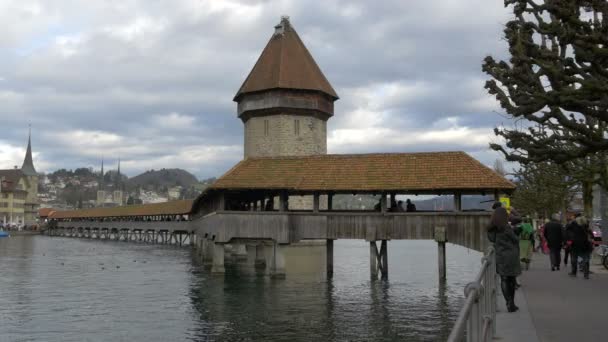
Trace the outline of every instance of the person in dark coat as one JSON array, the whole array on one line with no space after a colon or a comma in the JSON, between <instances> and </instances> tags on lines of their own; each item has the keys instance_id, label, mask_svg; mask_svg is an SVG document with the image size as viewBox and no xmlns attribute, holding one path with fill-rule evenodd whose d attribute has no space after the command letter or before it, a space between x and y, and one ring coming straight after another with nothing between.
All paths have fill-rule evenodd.
<instances>
[{"instance_id":1,"label":"person in dark coat","mask_svg":"<svg viewBox=\"0 0 608 342\"><path fill-rule=\"evenodd\" d=\"M575 219L575 221L571 224L570 237L572 241L571 248L571 271L569 275L576 277L579 256L582 260L582 269L585 279L589 279L589 263L590 255L593 249L592 241L593 237L592 233L589 228L588 220L584 216L580 216Z\"/></svg>"},{"instance_id":2,"label":"person in dark coat","mask_svg":"<svg viewBox=\"0 0 608 342\"><path fill-rule=\"evenodd\" d=\"M545 224L544 231L544 236L547 242L550 251L551 271L560 270L561 257L561 253L562 245L564 241L563 236L563 229L562 225L558 222L559 218L558 214L554 214L551 219L551 221Z\"/></svg>"},{"instance_id":3,"label":"person in dark coat","mask_svg":"<svg viewBox=\"0 0 608 342\"><path fill-rule=\"evenodd\" d=\"M415 212L417 211L416 207L414 203L412 203L410 199L407 199L406 202L406 212Z\"/></svg>"},{"instance_id":4,"label":"person in dark coat","mask_svg":"<svg viewBox=\"0 0 608 342\"><path fill-rule=\"evenodd\" d=\"M501 205L499 201L493 205L494 210L488 230L488 237L494 245L496 256L496 269L501 278L501 287L507 306L508 312L514 312L519 309L515 304L516 277L521 274L521 267L519 257L519 240L508 222L508 213Z\"/></svg>"},{"instance_id":5,"label":"person in dark coat","mask_svg":"<svg viewBox=\"0 0 608 342\"><path fill-rule=\"evenodd\" d=\"M580 216L580 214L575 215L571 215L568 220L568 222L565 226L563 240L564 238L564 267L567 267L568 263L569 257L571 254L572 236L573 224L575 224L575 221L576 217Z\"/></svg>"}]
</instances>

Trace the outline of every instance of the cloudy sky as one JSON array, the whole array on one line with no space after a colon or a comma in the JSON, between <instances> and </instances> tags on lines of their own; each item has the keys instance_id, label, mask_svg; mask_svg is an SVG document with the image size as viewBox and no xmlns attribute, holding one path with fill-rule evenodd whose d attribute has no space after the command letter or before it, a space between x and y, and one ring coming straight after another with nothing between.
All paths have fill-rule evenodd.
<instances>
[{"instance_id":1,"label":"cloudy sky","mask_svg":"<svg viewBox=\"0 0 608 342\"><path fill-rule=\"evenodd\" d=\"M123 169L130 177L148 169L184 167L201 178L220 175L242 158L243 128L232 99L270 37L281 15L289 15L296 30L339 95L334 117L328 123L328 153L390 152L464 150L490 166L499 155L488 151L488 141L496 141L491 129L504 121L496 102L482 89L487 76L481 72L482 59L489 54L499 58L506 57L506 44L502 37L502 26L510 15L502 0L226 0L108 0L100 1L50 0L0 0L0 121L3 133L0 137L0 168L9 168L22 163L29 123L32 127L35 166L45 173L59 168L98 167L103 155L109 165L121 157Z\"/></svg>"}]
</instances>

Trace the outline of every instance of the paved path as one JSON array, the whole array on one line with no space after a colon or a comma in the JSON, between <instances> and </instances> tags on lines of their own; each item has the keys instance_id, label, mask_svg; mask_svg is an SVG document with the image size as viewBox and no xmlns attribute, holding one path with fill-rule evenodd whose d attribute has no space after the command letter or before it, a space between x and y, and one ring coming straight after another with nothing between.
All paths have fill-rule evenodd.
<instances>
[{"instance_id":1,"label":"paved path","mask_svg":"<svg viewBox=\"0 0 608 342\"><path fill-rule=\"evenodd\" d=\"M600 266L593 266L590 280L584 280L581 273L576 279L567 275L568 271L562 266L562 270L554 272L550 271L549 256L536 253L530 271L524 272L521 278L523 286L516 294L516 304L522 309L516 313L507 313L504 307L503 299L499 298L499 312L497 316L497 341L526 341L555 342L568 341L583 342L608 341L608 331L606 327L608 323L608 272Z\"/></svg>"}]
</instances>

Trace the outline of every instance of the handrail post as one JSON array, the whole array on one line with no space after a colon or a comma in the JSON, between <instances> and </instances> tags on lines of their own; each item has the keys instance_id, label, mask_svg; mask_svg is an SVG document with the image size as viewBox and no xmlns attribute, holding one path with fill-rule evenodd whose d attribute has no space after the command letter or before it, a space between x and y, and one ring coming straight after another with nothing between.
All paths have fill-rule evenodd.
<instances>
[{"instance_id":1,"label":"handrail post","mask_svg":"<svg viewBox=\"0 0 608 342\"><path fill-rule=\"evenodd\" d=\"M491 267L492 287L493 291L491 301L492 310L491 308L492 326L492 339L496 334L496 319L497 297L497 293L498 289L497 286L497 282L496 261L496 255L495 250L491 257Z\"/></svg>"}]
</instances>

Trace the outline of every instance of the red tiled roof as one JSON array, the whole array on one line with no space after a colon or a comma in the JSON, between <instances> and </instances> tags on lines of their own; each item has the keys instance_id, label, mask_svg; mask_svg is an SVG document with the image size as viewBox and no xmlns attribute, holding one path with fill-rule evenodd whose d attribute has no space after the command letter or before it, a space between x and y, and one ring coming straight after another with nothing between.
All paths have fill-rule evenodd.
<instances>
[{"instance_id":1,"label":"red tiled roof","mask_svg":"<svg viewBox=\"0 0 608 342\"><path fill-rule=\"evenodd\" d=\"M169 202L149 204L121 206L109 208L96 208L66 211L55 211L49 217L54 219L69 218L100 217L115 217L138 216L172 215L188 214L191 212L193 201L191 200L178 200Z\"/></svg>"},{"instance_id":2,"label":"red tiled roof","mask_svg":"<svg viewBox=\"0 0 608 342\"><path fill-rule=\"evenodd\" d=\"M38 216L41 217L47 217L53 212L55 212L55 209L51 208L40 208L38 211Z\"/></svg>"},{"instance_id":3,"label":"red tiled roof","mask_svg":"<svg viewBox=\"0 0 608 342\"><path fill-rule=\"evenodd\" d=\"M241 94L272 89L291 89L321 91L337 100L338 95L324 75L288 20L283 18L279 26L283 26L283 33L274 33L248 76L233 99L237 101Z\"/></svg>"},{"instance_id":4,"label":"red tiled roof","mask_svg":"<svg viewBox=\"0 0 608 342\"><path fill-rule=\"evenodd\" d=\"M436 152L429 153L360 154L356 155L328 155L285 157L249 158L242 161L215 182L209 189L277 189L296 191L359 191L363 192L384 191L416 191L420 192L453 191L463 191L515 190L515 185L464 152Z\"/></svg>"}]
</instances>

